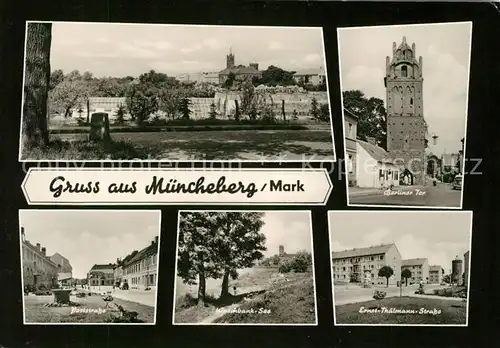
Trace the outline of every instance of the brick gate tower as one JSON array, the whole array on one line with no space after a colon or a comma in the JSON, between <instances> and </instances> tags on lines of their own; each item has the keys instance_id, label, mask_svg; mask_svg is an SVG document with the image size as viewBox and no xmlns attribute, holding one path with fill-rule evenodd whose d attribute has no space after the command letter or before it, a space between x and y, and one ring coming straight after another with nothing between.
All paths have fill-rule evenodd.
<instances>
[{"instance_id":1,"label":"brick gate tower","mask_svg":"<svg viewBox=\"0 0 500 348\"><path fill-rule=\"evenodd\" d=\"M386 57L386 76L384 80L386 91L387 119L387 150L392 158L401 168L400 175L408 184L421 185L425 183L425 155L427 127L423 114L423 76L422 72L423 60L421 55L417 62L415 42L410 48L404 36L401 43L398 47L393 41L393 55L391 60L389 56Z\"/></svg>"}]
</instances>

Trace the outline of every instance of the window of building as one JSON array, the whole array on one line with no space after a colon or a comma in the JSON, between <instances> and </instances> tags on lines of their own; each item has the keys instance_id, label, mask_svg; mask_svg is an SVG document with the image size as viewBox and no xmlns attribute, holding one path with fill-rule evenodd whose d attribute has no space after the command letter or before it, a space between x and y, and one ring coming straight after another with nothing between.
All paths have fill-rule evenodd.
<instances>
[{"instance_id":1,"label":"window of building","mask_svg":"<svg viewBox=\"0 0 500 348\"><path fill-rule=\"evenodd\" d=\"M348 156L347 165L347 169L348 173L353 173L353 158L352 154L349 154Z\"/></svg>"},{"instance_id":2,"label":"window of building","mask_svg":"<svg viewBox=\"0 0 500 348\"><path fill-rule=\"evenodd\" d=\"M403 77L407 77L408 75L408 73L407 66L402 66L401 69L401 76Z\"/></svg>"},{"instance_id":3,"label":"window of building","mask_svg":"<svg viewBox=\"0 0 500 348\"><path fill-rule=\"evenodd\" d=\"M355 138L352 135L353 125L350 123L348 123L348 137L353 138Z\"/></svg>"}]
</instances>

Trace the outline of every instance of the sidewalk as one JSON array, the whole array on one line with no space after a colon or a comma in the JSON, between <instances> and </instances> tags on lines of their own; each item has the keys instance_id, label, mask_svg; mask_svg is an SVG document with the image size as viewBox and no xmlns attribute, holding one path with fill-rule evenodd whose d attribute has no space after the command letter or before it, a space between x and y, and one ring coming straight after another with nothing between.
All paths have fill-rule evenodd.
<instances>
[{"instance_id":1,"label":"sidewalk","mask_svg":"<svg viewBox=\"0 0 500 348\"><path fill-rule=\"evenodd\" d=\"M111 296L127 301L134 302L144 305L152 307L156 307L157 290L153 287L152 289L147 291L143 290L133 290L135 289L127 290L123 290L115 289Z\"/></svg>"},{"instance_id":2,"label":"sidewalk","mask_svg":"<svg viewBox=\"0 0 500 348\"><path fill-rule=\"evenodd\" d=\"M411 297L421 298L432 299L444 300L459 301L463 300L467 301L467 299L458 297L450 297L433 295L429 295L413 294L408 295Z\"/></svg>"},{"instance_id":3,"label":"sidewalk","mask_svg":"<svg viewBox=\"0 0 500 348\"><path fill-rule=\"evenodd\" d=\"M384 189L376 188L367 188L353 187L349 187L348 190L349 196L352 197L368 195L379 194L383 194Z\"/></svg>"}]
</instances>

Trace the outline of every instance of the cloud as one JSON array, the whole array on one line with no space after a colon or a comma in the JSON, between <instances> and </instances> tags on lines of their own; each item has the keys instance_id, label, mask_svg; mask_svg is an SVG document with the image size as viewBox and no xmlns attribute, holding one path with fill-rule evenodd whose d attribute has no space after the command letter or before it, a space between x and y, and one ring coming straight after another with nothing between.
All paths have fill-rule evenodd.
<instances>
[{"instance_id":1,"label":"cloud","mask_svg":"<svg viewBox=\"0 0 500 348\"><path fill-rule=\"evenodd\" d=\"M310 53L312 54L307 54L304 58L304 60L307 64L308 63L322 62L322 57L320 54L316 53Z\"/></svg>"},{"instance_id":2,"label":"cloud","mask_svg":"<svg viewBox=\"0 0 500 348\"><path fill-rule=\"evenodd\" d=\"M277 41L271 41L268 46L270 50L282 50L284 47L282 43Z\"/></svg>"},{"instance_id":3,"label":"cloud","mask_svg":"<svg viewBox=\"0 0 500 348\"><path fill-rule=\"evenodd\" d=\"M210 38L203 41L203 45L213 50L217 50L223 48L224 46L224 44L219 40L215 38Z\"/></svg>"},{"instance_id":4,"label":"cloud","mask_svg":"<svg viewBox=\"0 0 500 348\"><path fill-rule=\"evenodd\" d=\"M332 252L336 252L346 250L353 249L353 247L346 245L343 244L338 241L332 241L331 246L331 250Z\"/></svg>"},{"instance_id":5,"label":"cloud","mask_svg":"<svg viewBox=\"0 0 500 348\"><path fill-rule=\"evenodd\" d=\"M390 230L386 228L379 228L373 232L366 234L363 238L363 244L372 246L375 245L383 244L384 243L386 239L384 238L386 237L390 234Z\"/></svg>"},{"instance_id":6,"label":"cloud","mask_svg":"<svg viewBox=\"0 0 500 348\"><path fill-rule=\"evenodd\" d=\"M385 101L385 89L383 81L384 76L384 72L381 68L361 65L362 66L356 66L349 70L346 76L342 76L342 91L355 89L363 91L367 97L378 97Z\"/></svg>"},{"instance_id":7,"label":"cloud","mask_svg":"<svg viewBox=\"0 0 500 348\"><path fill-rule=\"evenodd\" d=\"M108 43L111 41L107 38L103 37L100 37L96 39L96 42L102 44Z\"/></svg>"},{"instance_id":8,"label":"cloud","mask_svg":"<svg viewBox=\"0 0 500 348\"><path fill-rule=\"evenodd\" d=\"M181 48L180 51L183 53L190 53L198 51L202 49L204 47L200 44L194 44L194 45L186 47Z\"/></svg>"}]
</instances>

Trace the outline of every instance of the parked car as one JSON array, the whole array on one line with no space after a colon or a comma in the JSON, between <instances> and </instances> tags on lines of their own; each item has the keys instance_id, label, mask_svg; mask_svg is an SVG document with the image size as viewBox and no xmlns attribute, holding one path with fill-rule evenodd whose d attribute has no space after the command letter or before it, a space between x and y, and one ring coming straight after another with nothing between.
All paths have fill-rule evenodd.
<instances>
[{"instance_id":1,"label":"parked car","mask_svg":"<svg viewBox=\"0 0 500 348\"><path fill-rule=\"evenodd\" d=\"M463 178L462 175L458 174L457 174L454 179L452 184L452 188L453 190L458 189L462 189L462 182Z\"/></svg>"}]
</instances>

